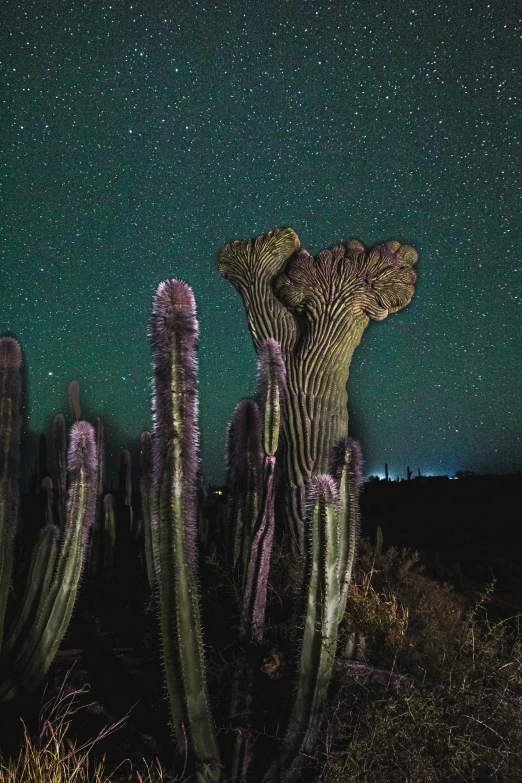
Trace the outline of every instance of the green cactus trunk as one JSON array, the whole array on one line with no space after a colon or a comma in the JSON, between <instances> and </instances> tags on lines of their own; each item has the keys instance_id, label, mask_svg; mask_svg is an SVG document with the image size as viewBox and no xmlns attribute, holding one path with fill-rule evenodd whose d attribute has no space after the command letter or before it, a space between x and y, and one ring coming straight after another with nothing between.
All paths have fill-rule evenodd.
<instances>
[{"instance_id":1,"label":"green cactus trunk","mask_svg":"<svg viewBox=\"0 0 522 783\"><path fill-rule=\"evenodd\" d=\"M313 753L323 715L323 709L335 657L339 616L340 581L339 573L340 540L338 498L334 482L329 476L320 476L313 479L309 491L309 501L313 507L307 523L311 542L309 583L296 698L278 762L268 772L265 781L295 779L302 756L308 756Z\"/></svg>"},{"instance_id":2,"label":"green cactus trunk","mask_svg":"<svg viewBox=\"0 0 522 783\"><path fill-rule=\"evenodd\" d=\"M141 458L142 476L140 482L141 501L143 524L143 537L147 578L151 592L154 592L158 583L159 569L159 545L157 521L157 516L154 509L154 493L152 467L152 439L149 431L141 434Z\"/></svg>"},{"instance_id":3,"label":"green cactus trunk","mask_svg":"<svg viewBox=\"0 0 522 783\"><path fill-rule=\"evenodd\" d=\"M156 295L151 323L151 334L154 357L154 399L155 449L154 470L155 488L158 494L158 508L160 576L160 602L164 663L172 717L178 742L183 749L184 727L188 727L191 746L198 765L197 778L202 783L217 783L222 779L219 752L208 700L196 573L197 510L196 505L198 450L197 424L196 349L198 331L192 290L182 281L171 280L161 284Z\"/></svg>"},{"instance_id":4,"label":"green cactus trunk","mask_svg":"<svg viewBox=\"0 0 522 783\"><path fill-rule=\"evenodd\" d=\"M57 491L56 494L56 504L58 524L62 531L65 526L67 502L67 450L66 427L64 415L59 414L53 419L52 432L52 447L54 478Z\"/></svg>"}]
</instances>

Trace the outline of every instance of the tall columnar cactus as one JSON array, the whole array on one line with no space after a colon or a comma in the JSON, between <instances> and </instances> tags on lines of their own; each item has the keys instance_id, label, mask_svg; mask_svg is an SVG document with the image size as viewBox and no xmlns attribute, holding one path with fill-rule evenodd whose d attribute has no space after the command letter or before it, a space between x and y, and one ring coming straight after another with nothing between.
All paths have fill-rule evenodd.
<instances>
[{"instance_id":1,"label":"tall columnar cactus","mask_svg":"<svg viewBox=\"0 0 522 783\"><path fill-rule=\"evenodd\" d=\"M387 242L368 251L356 240L314 256L301 249L299 239L290 228L277 230L251 241L236 241L224 247L219 254L219 270L234 286L243 298L255 347L259 351L265 338L275 338L280 344L286 367L287 379L287 408L282 420L283 475L286 497L286 523L296 548L304 550L304 491L312 475L327 473L330 451L338 439L348 434L348 419L346 385L351 358L370 319L381 320L410 303L416 278L413 268L418 256L414 249L396 242Z\"/></svg>"},{"instance_id":2,"label":"tall columnar cactus","mask_svg":"<svg viewBox=\"0 0 522 783\"><path fill-rule=\"evenodd\" d=\"M339 494L340 544L339 554L340 588L339 623L345 611L348 591L352 576L356 550L356 545L360 534L359 511L359 497L363 481L362 470L363 464L361 447L357 441L348 437L339 439L332 452L331 469L332 476L337 480Z\"/></svg>"},{"instance_id":3,"label":"tall columnar cactus","mask_svg":"<svg viewBox=\"0 0 522 783\"><path fill-rule=\"evenodd\" d=\"M147 577L150 589L154 591L158 583L159 565L159 543L157 521L154 504L152 461L152 438L150 432L143 432L141 436L141 460L142 476L140 481L141 503L143 524L145 559Z\"/></svg>"},{"instance_id":4,"label":"tall columnar cactus","mask_svg":"<svg viewBox=\"0 0 522 783\"><path fill-rule=\"evenodd\" d=\"M71 412L72 417L74 421L79 421L81 418L80 391L79 385L77 381L71 381L68 388L69 401Z\"/></svg>"},{"instance_id":5,"label":"tall columnar cactus","mask_svg":"<svg viewBox=\"0 0 522 783\"><path fill-rule=\"evenodd\" d=\"M67 500L67 444L65 419L62 414L58 414L53 420L52 431L52 445L53 467L56 490L56 503L59 528L63 529L65 525Z\"/></svg>"},{"instance_id":6,"label":"tall columnar cactus","mask_svg":"<svg viewBox=\"0 0 522 783\"><path fill-rule=\"evenodd\" d=\"M164 663L174 729L181 749L184 743L184 726L188 728L191 746L198 765L197 777L201 783L216 783L221 780L221 768L218 747L208 701L196 571L197 563L196 543L197 529L196 491L197 483L198 451L196 366L196 349L198 334L194 297L188 285L181 280L168 280L160 285L156 294L150 328L154 362L154 439L153 446L154 488L158 498L157 514L159 529L160 559L160 608Z\"/></svg>"},{"instance_id":7,"label":"tall columnar cactus","mask_svg":"<svg viewBox=\"0 0 522 783\"><path fill-rule=\"evenodd\" d=\"M263 636L267 589L275 522L274 517L276 452L278 447L282 405L285 382L285 369L279 344L275 340L266 339L261 346L259 356L259 382L260 404L263 417L263 482L260 509L253 536L245 586L241 622L241 630L243 634L250 633L253 641L260 644Z\"/></svg>"},{"instance_id":8,"label":"tall columnar cactus","mask_svg":"<svg viewBox=\"0 0 522 783\"><path fill-rule=\"evenodd\" d=\"M103 499L103 576L106 582L111 582L114 574L116 531L114 504L114 499L113 495L109 493Z\"/></svg>"},{"instance_id":9,"label":"tall columnar cactus","mask_svg":"<svg viewBox=\"0 0 522 783\"><path fill-rule=\"evenodd\" d=\"M71 431L68 463L70 483L66 523L61 535L61 544L59 552L53 555L54 545L58 532L53 526L47 526L41 535L33 561L31 580L35 589L30 600L31 585L23 603L26 618L30 615L30 624L24 619L17 623L10 639L6 644L6 652L2 659L0 667L0 701L9 700L36 687L49 668L67 628L73 610L83 566L89 530L94 518L96 495L96 447L93 427L85 421L74 423ZM37 606L33 605L30 611L25 609L28 600L37 601Z\"/></svg>"},{"instance_id":10,"label":"tall columnar cactus","mask_svg":"<svg viewBox=\"0 0 522 783\"><path fill-rule=\"evenodd\" d=\"M45 520L47 525L48 524L54 525L54 495L52 479L47 475L43 480L41 484L42 493L44 493L46 498Z\"/></svg>"},{"instance_id":11,"label":"tall columnar cactus","mask_svg":"<svg viewBox=\"0 0 522 783\"><path fill-rule=\"evenodd\" d=\"M341 532L338 491L335 481L328 474L312 478L307 491L308 515L308 531L310 539L309 580L298 684L295 700L280 756L267 775L267 781L280 780L293 780L295 771L299 766L301 756L309 756L313 753L323 715L323 709L336 652L341 586L340 568Z\"/></svg>"},{"instance_id":12,"label":"tall columnar cactus","mask_svg":"<svg viewBox=\"0 0 522 783\"><path fill-rule=\"evenodd\" d=\"M249 560L253 533L259 510L262 478L262 462L263 456L261 439L262 431L260 410L254 399L244 399L236 406L229 424L227 434L227 528L229 540L229 548L233 566L237 571L241 588L243 589Z\"/></svg>"},{"instance_id":13,"label":"tall columnar cactus","mask_svg":"<svg viewBox=\"0 0 522 783\"><path fill-rule=\"evenodd\" d=\"M120 464L120 479L121 481L120 490L122 494L123 502L128 515L128 518L131 530L133 529L132 489L132 466L131 455L128 450L123 450L121 453Z\"/></svg>"},{"instance_id":14,"label":"tall columnar cactus","mask_svg":"<svg viewBox=\"0 0 522 783\"><path fill-rule=\"evenodd\" d=\"M19 450L21 419L21 382L20 373L22 358L20 347L17 341L10 337L1 337L0 342L0 649L2 644L4 619L12 572L13 543L17 525L19 501Z\"/></svg>"}]
</instances>

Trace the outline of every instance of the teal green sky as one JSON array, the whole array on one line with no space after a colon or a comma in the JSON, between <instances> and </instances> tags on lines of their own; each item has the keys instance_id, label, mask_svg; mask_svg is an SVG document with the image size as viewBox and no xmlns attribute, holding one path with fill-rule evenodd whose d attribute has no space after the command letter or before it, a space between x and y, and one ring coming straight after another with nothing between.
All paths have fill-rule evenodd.
<instances>
[{"instance_id":1,"label":"teal green sky","mask_svg":"<svg viewBox=\"0 0 522 783\"><path fill-rule=\"evenodd\" d=\"M151 428L150 396L151 360L146 330L154 291L165 277L181 277L194 288L200 321L200 400L203 464L207 481L222 480L225 427L236 402L255 391L256 361L239 295L217 274L217 250L229 240L254 236L282 225L293 227L310 253L355 236L368 245L392 238L411 244L419 250L417 294L408 309L368 328L353 360L348 390L352 432L362 442L367 474L381 472L388 461L393 476L411 469L451 474L459 468L495 472L522 471L521 297L522 293L521 223L522 25L516 3L457 2L320 2L276 1L86 3L45 0L7 3L0 13L2 234L0 332L20 339L26 362L28 427L35 433L48 426L55 412L66 412L68 382L78 380L86 416L104 416L113 452L136 446L142 430Z\"/></svg>"}]
</instances>

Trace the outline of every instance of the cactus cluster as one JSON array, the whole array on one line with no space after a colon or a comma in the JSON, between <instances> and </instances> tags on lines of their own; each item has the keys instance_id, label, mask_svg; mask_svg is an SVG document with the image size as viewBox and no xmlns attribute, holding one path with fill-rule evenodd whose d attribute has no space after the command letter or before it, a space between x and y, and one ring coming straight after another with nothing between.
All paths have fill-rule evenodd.
<instances>
[{"instance_id":1,"label":"cactus cluster","mask_svg":"<svg viewBox=\"0 0 522 783\"><path fill-rule=\"evenodd\" d=\"M1 415L0 438L0 526L1 560L0 582L1 610L0 624L2 643L0 651L0 701L7 701L33 689L45 675L64 635L71 617L84 564L88 534L94 520L96 496L96 447L94 430L88 422L76 421L71 430L67 464L69 476L69 488L67 504L63 514L63 527L53 523L53 484L43 479L46 495L46 525L40 532L30 564L25 592L18 606L18 615L13 625L4 636L3 629L7 594L10 588L14 537L17 525L19 491L18 487L21 385L20 378L21 350L14 338L4 337L0 339L0 407ZM63 467L61 441L57 463ZM61 421L55 429L61 432ZM60 475L59 486L65 483Z\"/></svg>"},{"instance_id":2,"label":"cactus cluster","mask_svg":"<svg viewBox=\"0 0 522 783\"><path fill-rule=\"evenodd\" d=\"M141 434L141 521L133 522L130 453L122 453L121 506L129 531L142 542L144 571L159 611L163 664L174 736L181 751L188 749L198 783L298 781L303 760L315 752L336 653L338 629L346 608L359 530L358 500L362 479L360 446L348 436L346 384L351 357L370 319L380 320L405 306L413 295L415 250L392 241L368 251L357 241L309 256L291 229L280 229L254 240L230 243L219 254L219 270L242 295L259 360L256 398L240 401L232 416L227 435L227 501L223 532L212 528L203 511L205 496L199 462L197 359L198 326L193 291L182 280L165 280L156 292L149 328L153 357L153 433ZM112 574L116 531L113 495L104 493L103 423L98 418L95 429L80 419L79 385L74 382L68 387L74 423L70 437L67 483L65 421L60 415L53 421L53 480L45 476L46 523L37 540L18 617L1 647L0 699L9 699L36 685L46 672L69 623L84 563L88 529L92 529L90 560L92 573ZM275 547L299 564L303 618L299 651L294 657L294 692L286 707L285 731L277 743L256 745L253 729L260 670L269 673L272 659L280 668L284 655L273 647L267 658L270 571ZM201 601L201 546L208 551L218 542L232 574L237 602L237 669L231 689L230 712L235 741L218 743L207 682ZM0 639L10 581L18 502L18 448L20 433L20 346L11 338L0 338Z\"/></svg>"}]
</instances>

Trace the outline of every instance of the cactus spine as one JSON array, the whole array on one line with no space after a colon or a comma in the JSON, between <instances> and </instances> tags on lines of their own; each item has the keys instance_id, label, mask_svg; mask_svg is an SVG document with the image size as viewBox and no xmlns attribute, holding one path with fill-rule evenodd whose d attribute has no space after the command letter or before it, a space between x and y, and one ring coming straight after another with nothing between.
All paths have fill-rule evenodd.
<instances>
[{"instance_id":1,"label":"cactus spine","mask_svg":"<svg viewBox=\"0 0 522 783\"><path fill-rule=\"evenodd\" d=\"M197 524L196 495L198 451L196 369L196 349L198 334L194 297L188 285L181 280L167 280L158 287L150 329L154 361L154 441L153 445L154 487L158 497L158 516L160 551L160 607L164 662L172 716L177 739L182 741L184 725L188 725L192 749L198 764L197 776L200 783L216 783L222 779L219 752L208 702L196 572L196 544Z\"/></svg>"},{"instance_id":2,"label":"cactus spine","mask_svg":"<svg viewBox=\"0 0 522 783\"><path fill-rule=\"evenodd\" d=\"M10 586L12 570L13 543L17 525L19 498L18 476L19 466L19 448L21 421L21 384L20 371L22 358L20 347L17 341L10 337L1 337L0 342L0 648L2 644L4 620L8 594Z\"/></svg>"}]
</instances>

